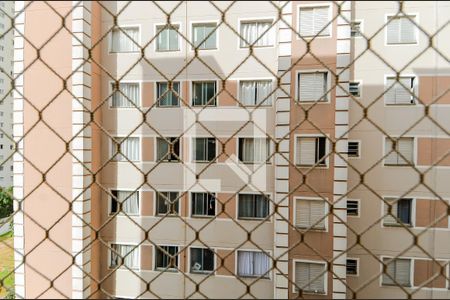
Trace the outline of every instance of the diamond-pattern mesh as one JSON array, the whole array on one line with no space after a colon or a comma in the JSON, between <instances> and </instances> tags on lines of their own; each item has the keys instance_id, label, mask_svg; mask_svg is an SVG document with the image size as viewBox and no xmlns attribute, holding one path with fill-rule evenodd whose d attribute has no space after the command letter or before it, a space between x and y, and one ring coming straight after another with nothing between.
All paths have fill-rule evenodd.
<instances>
[{"instance_id":1,"label":"diamond-pattern mesh","mask_svg":"<svg viewBox=\"0 0 450 300\"><path fill-rule=\"evenodd\" d=\"M450 208L445 188L437 185L447 173L450 148L441 149L437 158L423 167L402 150L402 140L411 136L450 139L449 124L436 110L447 111L448 86L430 99L401 80L418 63L434 58L428 65L448 70L449 53L441 38L449 31L449 18L436 28L428 28L407 10L405 2L395 2L395 14L371 34L361 31L358 38L349 38L356 3L328 2L330 15L323 27L307 38L299 33L295 10L304 2L255 2L255 12L241 13L240 7L250 7L238 2L203 2L207 18L198 11L190 11L187 2L148 2L138 15L138 2L94 2L102 18L98 23L93 9L87 27L101 26L92 42L72 30L77 9L87 3L75 1L66 7L50 2L28 1L0 34L5 39L12 30L16 40L23 39L28 57L20 70L16 43L14 74L1 70L7 84L1 99L6 104L9 94L23 101L25 113L14 105L15 126L25 122L23 130L12 133L0 126L0 132L13 146L1 163L24 162L26 175L14 179L14 213L2 223L25 218L25 224L38 232L29 244L25 235L25 253L8 241L0 240L1 247L15 252L15 268L0 273L0 285L14 295L14 286L7 285L16 271L40 277L40 287L33 297L45 297L51 290L61 297L73 297L59 281L68 274L80 273L85 279L84 297L164 298L170 296L170 289L184 291L177 297L194 298L240 297L245 298L333 296L339 294L337 286L350 298L383 297L375 289L394 288L400 297L432 297L430 286L448 297L449 265L448 248L440 243L448 243ZM396 17L405 17L413 23L417 37L425 43L413 46L416 53L402 66L376 44ZM384 68L395 77L393 85L380 88L360 83L360 96L349 94L347 75L368 61L368 57L376 61L377 68ZM325 73L325 87L317 98L328 100L302 103L295 88L298 66L306 62ZM351 61L342 68L316 46L331 27L332 36L336 34L335 26L344 24L351 46ZM401 130L386 127L391 123L378 118L386 99L399 83L412 99L415 115L398 109L397 118L406 118ZM390 141L393 147L381 155L359 144L359 160L350 158L338 145L366 130L387 138L379 143L379 149ZM48 53L55 44L69 43L83 47L83 58L69 71L50 61ZM32 10L44 10L58 25L38 38L30 36L19 17ZM65 97L84 113L82 125L73 125L70 135L61 130L61 121L55 113L65 105L60 101ZM56 232L69 219L89 232L79 251L56 236ZM73 171L61 167L67 161L80 166L86 179L81 188L73 189L56 184L56 176ZM27 74L42 69L50 90L57 92L43 100L28 91ZM404 165L400 167L411 184L396 191L385 190L383 183L397 180L398 173L389 170L384 162L394 154ZM71 259L51 272L40 264L38 254L46 246ZM92 70L101 76L93 76L87 99L81 98L72 86L79 75ZM297 138L307 138L313 145L310 165L301 165L297 159ZM342 214L345 202L362 190L369 199L359 199L358 220ZM64 212L44 219L31 211L39 199L46 208L54 200ZM338 136L321 115L336 117L331 126L338 127L337 109L351 116L348 125ZM29 149L26 143L44 132L58 150ZM434 199L427 214L433 216L426 225L417 225L423 202L420 198ZM253 78L262 81L254 85L255 95L245 96L239 84ZM78 140L91 132L83 147L92 153L92 161L78 154ZM338 251L335 226L343 226L346 236L345 248ZM292 47L288 66L281 67L281 49L287 43ZM236 19L247 21L254 19L256 36L246 33ZM212 59L215 51L237 52L230 61ZM137 25L143 16L165 21L152 21L153 29ZM351 112L337 106L338 96L348 98ZM341 259L357 257L358 267L353 271L350 264L342 265ZM345 179L337 179L337 162L346 166ZM332 190L338 181L345 181L347 188L343 194ZM287 121L281 119L283 99L288 99ZM368 200L378 203L379 212L364 209ZM215 39L219 49L203 50L209 39ZM289 177L287 190L279 192L279 179ZM77 213L79 201L90 209L87 215ZM233 37L235 44L225 44L222 31ZM206 27L202 34L193 31L196 23ZM396 237L401 241L392 252L389 245ZM53 152L43 163L36 158ZM417 127L431 130L417 135ZM290 31L290 39L283 36L281 30ZM281 165L287 168L289 174L281 174ZM135 20L128 19L131 11L137 14ZM328 103L333 114L322 108ZM151 89L144 86L147 81L153 82ZM119 287L129 280L129 287ZM268 90L263 90L269 77ZM16 176L24 171L15 169Z\"/></svg>"}]
</instances>

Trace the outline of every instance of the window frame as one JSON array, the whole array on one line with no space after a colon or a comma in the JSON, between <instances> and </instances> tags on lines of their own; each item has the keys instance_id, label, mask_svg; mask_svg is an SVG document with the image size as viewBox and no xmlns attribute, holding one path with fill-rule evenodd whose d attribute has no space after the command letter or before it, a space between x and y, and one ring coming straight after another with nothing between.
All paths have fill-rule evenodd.
<instances>
[{"instance_id":1,"label":"window frame","mask_svg":"<svg viewBox=\"0 0 450 300\"><path fill-rule=\"evenodd\" d=\"M217 212L219 201L217 195L217 193L213 193L205 191L190 191L189 194L189 215L191 218L200 219L204 218L207 219L213 218L217 216L218 215ZM194 199L193 194L195 193L204 193L208 195L210 195L212 194L215 199L214 215L197 215L193 213L193 207Z\"/></svg>"},{"instance_id":2,"label":"window frame","mask_svg":"<svg viewBox=\"0 0 450 300\"><path fill-rule=\"evenodd\" d=\"M174 83L176 83L176 81L179 85L179 90L178 105L174 106L173 105L167 106L169 105L162 106L160 105L159 96L158 98L159 89L159 85L162 84L168 84L168 81L161 81L159 80L154 82L154 95L155 95L154 99L156 103L156 108L177 108L181 107L181 99L179 99L183 97L183 87L182 85L183 81L177 80L171 81Z\"/></svg>"},{"instance_id":3,"label":"window frame","mask_svg":"<svg viewBox=\"0 0 450 300\"><path fill-rule=\"evenodd\" d=\"M397 46L406 46L419 45L420 32L418 27L415 25L415 32L416 42L414 43L401 43L389 44L387 35L388 36L387 32L388 28L388 24L389 18L394 17L405 17L405 15L415 18L415 22L416 24L420 24L419 16L419 12L407 12L409 13L404 13L400 15L399 14L391 13L385 14L384 19L384 30L383 28L384 34L384 44L386 47Z\"/></svg>"},{"instance_id":4,"label":"window frame","mask_svg":"<svg viewBox=\"0 0 450 300\"><path fill-rule=\"evenodd\" d=\"M129 107L113 107L112 105L113 97L113 93L114 91L112 86L114 83L114 81L110 80L108 82L108 91L110 96L108 100L108 108L112 110L135 110L137 109L133 106ZM143 86L143 80L123 80L118 83L129 83L133 84L134 83L138 83L139 87L139 93L138 102L136 105L137 107L142 108L143 106L143 98L142 100L143 94L142 90Z\"/></svg>"},{"instance_id":5,"label":"window frame","mask_svg":"<svg viewBox=\"0 0 450 300\"><path fill-rule=\"evenodd\" d=\"M409 260L410 262L409 277L409 281L410 285L406 286L402 286L402 287L407 288L413 288L414 286L414 259L409 257L397 257L391 262L394 262L399 259L405 260ZM393 284L386 284L383 282L383 278L385 273L383 271L384 260L386 259L390 259L395 258L391 256L387 256L381 255L380 258L382 262L380 264L380 277L379 286L382 287L398 287L398 284L394 282Z\"/></svg>"},{"instance_id":6,"label":"window frame","mask_svg":"<svg viewBox=\"0 0 450 300\"><path fill-rule=\"evenodd\" d=\"M360 273L360 258L348 257L346 259L346 276L355 277L359 277ZM354 260L356 263L356 274L349 274L347 271L347 261L350 260Z\"/></svg>"},{"instance_id":7,"label":"window frame","mask_svg":"<svg viewBox=\"0 0 450 300\"><path fill-rule=\"evenodd\" d=\"M129 216L134 217L142 217L142 193L143 191L139 189L137 190L128 189L114 188L109 188L108 190L109 194L107 195L109 200L108 203L108 216L111 216L116 214L116 217L125 217ZM111 195L113 195L113 191L131 192L133 193L134 192L138 193L138 200L139 210L138 214L134 214L124 213L122 212L112 213L112 202L113 200Z\"/></svg>"},{"instance_id":8,"label":"window frame","mask_svg":"<svg viewBox=\"0 0 450 300\"><path fill-rule=\"evenodd\" d=\"M215 108L220 106L219 103L219 95L218 90L219 84L218 80L205 79L205 80L199 79L201 80L196 80L186 81L189 85L189 91L190 95L189 102L190 106L192 109L196 109ZM194 105L194 84L197 83L207 83L210 82L214 82L215 84L215 96L216 94L215 101L215 105L210 104L206 105Z\"/></svg>"},{"instance_id":9,"label":"window frame","mask_svg":"<svg viewBox=\"0 0 450 300\"><path fill-rule=\"evenodd\" d=\"M388 92L387 87L391 90L395 87L393 86L388 87L386 82L390 79L396 79L396 75L391 73L390 74L386 74L384 75L383 98L384 107L406 107L423 106L423 104L419 101L419 87L420 83L418 74L408 73L403 74L398 78L414 78L413 93L418 97L413 97L414 99L413 98L414 103L388 103L386 100L386 96Z\"/></svg>"},{"instance_id":10,"label":"window frame","mask_svg":"<svg viewBox=\"0 0 450 300\"><path fill-rule=\"evenodd\" d=\"M158 244L154 246L153 247L153 260L152 271L162 271L167 272L178 273L179 272L180 264L181 260L180 255L182 251L180 251L181 246L180 245L168 244ZM161 247L173 247L177 248L176 255L176 259L177 265L176 263L176 268L162 267L157 267L156 263L157 261L157 252L162 250L158 248ZM164 252L162 254L167 256Z\"/></svg>"},{"instance_id":11,"label":"window frame","mask_svg":"<svg viewBox=\"0 0 450 300\"><path fill-rule=\"evenodd\" d=\"M271 259L272 254L272 250L266 250L262 251L258 249L257 249L240 248L235 251L235 268L236 276L240 278L246 279L259 278L258 280L272 280L273 263ZM265 275L261 277L261 275L239 275L239 268L238 270L239 265L239 261L238 252L247 252L262 253L266 254L269 258L269 270Z\"/></svg>"},{"instance_id":12,"label":"window frame","mask_svg":"<svg viewBox=\"0 0 450 300\"><path fill-rule=\"evenodd\" d=\"M358 145L358 151L357 156L350 156L349 150L348 152L349 146L348 148L349 144L347 147L348 147L347 149L347 153L348 159L361 159L361 147L362 143L361 140L348 140L348 145L349 143L357 143Z\"/></svg>"},{"instance_id":13,"label":"window frame","mask_svg":"<svg viewBox=\"0 0 450 300\"><path fill-rule=\"evenodd\" d=\"M389 157L390 153L388 156L385 150L386 148L386 142L389 138L397 139L401 137L395 136L384 136L383 134L382 139L382 156L384 156L383 161L382 167L392 168L393 167L410 167L410 164L386 164L386 159ZM415 136L403 136L400 138L407 138L412 139L413 143L412 150L413 151L411 165L413 166L417 166L418 148L418 144L417 137Z\"/></svg>"},{"instance_id":14,"label":"window frame","mask_svg":"<svg viewBox=\"0 0 450 300\"><path fill-rule=\"evenodd\" d=\"M142 163L142 155L143 157L142 148L142 136L134 135L127 136L121 135L114 135L113 138L115 139L119 138L123 139L128 138L138 138L139 142L139 156L138 160L132 160L130 159L131 162L136 163ZM109 151L108 149L110 160L111 158L110 162L115 163L130 163L126 160L124 161L113 159L113 143L115 143L110 137L109 139ZM117 154L115 155L119 155L121 154Z\"/></svg>"},{"instance_id":15,"label":"window frame","mask_svg":"<svg viewBox=\"0 0 450 300\"><path fill-rule=\"evenodd\" d=\"M362 38L364 33L364 19L354 19L350 24L350 37L354 39ZM352 23L357 23L355 22L359 22L360 26L359 24L360 31L359 29L359 35L352 36Z\"/></svg>"},{"instance_id":16,"label":"window frame","mask_svg":"<svg viewBox=\"0 0 450 300\"><path fill-rule=\"evenodd\" d=\"M330 75L330 71L325 69L297 69L295 72L295 103L298 105L326 104L330 104L331 103L331 99L333 96L333 89L330 89L330 88L332 84L332 80ZM327 90L326 97L326 101L322 100L320 101L300 101L299 94L299 86L300 82L299 77L303 72L303 74L318 73L326 73L326 92Z\"/></svg>"},{"instance_id":17,"label":"window frame","mask_svg":"<svg viewBox=\"0 0 450 300\"><path fill-rule=\"evenodd\" d=\"M240 50L248 50L250 46L241 46L241 43L245 43L245 40L240 37L241 35L241 24L243 23L262 22L266 21L267 22L271 22L271 26L269 30L266 34L271 34L270 32L272 29L273 40L271 45L259 46L255 45L254 44L253 49L266 49L275 48L277 43L277 24L274 24L275 20L276 19L272 16L261 16L263 17L245 18L238 18L237 22L238 22L237 26L238 30L237 31L239 35L237 39L237 49Z\"/></svg>"},{"instance_id":18,"label":"window frame","mask_svg":"<svg viewBox=\"0 0 450 300\"><path fill-rule=\"evenodd\" d=\"M134 242L127 242L109 241L108 244L108 249L107 254L108 252L107 261L108 261L107 268L109 270L125 270L129 271L129 269L136 271L141 271L141 246L136 247L134 251L138 250L138 258L139 264L138 268L127 268L123 265L117 268L111 267L111 254L112 244L130 246L134 246L134 247L138 245L138 243Z\"/></svg>"},{"instance_id":19,"label":"window frame","mask_svg":"<svg viewBox=\"0 0 450 300\"><path fill-rule=\"evenodd\" d=\"M167 136L162 137L160 136L156 136L154 139L154 156L155 154L154 160L156 164L161 163L178 163L182 162L179 160L183 160L183 153L182 142L183 138L181 137L171 136L167 137ZM163 159L162 160L158 158L158 139L163 139L161 140L168 139L170 138L173 138L178 139L179 147L179 153L178 157L181 159L175 159L171 160Z\"/></svg>"},{"instance_id":20,"label":"window frame","mask_svg":"<svg viewBox=\"0 0 450 300\"><path fill-rule=\"evenodd\" d=\"M154 33L153 31L154 41L154 45L153 52L155 53L159 53L162 55L166 55L169 53L174 53L181 52L183 48L183 43L182 45L183 40L180 34L183 34L182 26L182 22L171 22L170 26L171 25L176 26L178 26L178 31L177 35L178 41L178 49L176 50L158 50L158 35L159 37L158 31L159 33L158 27L163 27L168 25L170 24L166 23L155 23L153 27Z\"/></svg>"},{"instance_id":21,"label":"window frame","mask_svg":"<svg viewBox=\"0 0 450 300\"><path fill-rule=\"evenodd\" d=\"M328 204L329 199L326 197L321 198L319 197L310 197L298 196L294 196L293 199L293 224L296 230L302 231L304 230L308 230L308 232L321 232L325 233L329 231L329 202ZM324 203L324 217L326 218L323 218L324 226L323 228L313 227L311 227L305 228L297 226L297 216L296 212L297 206L297 201L299 200L310 201L323 201Z\"/></svg>"},{"instance_id":22,"label":"window frame","mask_svg":"<svg viewBox=\"0 0 450 300\"><path fill-rule=\"evenodd\" d=\"M218 159L219 153L218 144L220 144L220 143L216 137L206 136L195 136L190 139L190 155L189 155L191 163L205 163L207 164L216 163ZM195 147L196 139L212 139L216 142L214 142L215 146L214 147L215 155L213 159L211 160L196 160L195 157Z\"/></svg>"},{"instance_id":23,"label":"window frame","mask_svg":"<svg viewBox=\"0 0 450 300\"><path fill-rule=\"evenodd\" d=\"M305 36L301 36L300 33L300 12L301 8L311 8L328 7L328 21L329 23L332 19L333 15L333 8L331 4L327 3L310 3L306 4L298 4L296 10L296 29L298 33L299 34L295 34L295 36L297 40L305 40L318 39L331 38L333 37L334 23L334 19L328 26L330 27L329 34L330 35Z\"/></svg>"},{"instance_id":24,"label":"window frame","mask_svg":"<svg viewBox=\"0 0 450 300\"><path fill-rule=\"evenodd\" d=\"M269 77L265 77L263 78L241 79L237 79L237 98L240 103L236 103L238 106L249 107L268 108L273 107L274 103L276 99L276 88L274 92L274 86L275 80ZM268 97L264 102L264 104L244 105L242 104L241 97L242 99L241 90L241 83L244 82L257 82L260 81L264 81L271 82L271 86L272 90L269 94L271 94L269 98ZM269 99L270 99L271 104L267 104Z\"/></svg>"},{"instance_id":25,"label":"window frame","mask_svg":"<svg viewBox=\"0 0 450 300\"><path fill-rule=\"evenodd\" d=\"M219 50L219 42L220 24L219 26L220 21L216 19L217 20L206 20L190 21L189 24L190 31L189 33L191 38L190 43L191 41L191 46L189 47L191 52L195 52L195 48L192 45L194 45L194 29L195 25L204 24L214 24L216 29L215 28L216 39L215 48L206 48L208 49L197 48L197 51L215 51Z\"/></svg>"},{"instance_id":26,"label":"window frame","mask_svg":"<svg viewBox=\"0 0 450 300\"><path fill-rule=\"evenodd\" d=\"M113 36L113 30L111 30L111 31L108 35L108 55L127 54L138 54L140 53L139 49L138 51L134 51L118 52L112 51L112 47L113 39L112 34ZM142 35L141 24L127 24L125 25L119 25L116 27L123 28L137 28L138 30L138 41L136 41L140 47L142 44Z\"/></svg>"},{"instance_id":27,"label":"window frame","mask_svg":"<svg viewBox=\"0 0 450 300\"><path fill-rule=\"evenodd\" d=\"M236 147L237 161L238 164L251 165L255 165L260 166L265 163L267 165L273 164L272 163L275 156L273 152L274 151L273 146L272 140L266 136L261 137L259 136L237 136L236 139ZM256 161L250 162L248 162L240 160L239 156L240 150L240 146L239 148L240 143L239 140L242 139L264 139L268 140L268 157L269 157L266 161L254 162Z\"/></svg>"},{"instance_id":28,"label":"window frame","mask_svg":"<svg viewBox=\"0 0 450 300\"><path fill-rule=\"evenodd\" d=\"M188 253L189 253L187 261L187 265L189 269L189 273L191 274L200 275L216 275L217 269L217 260L216 249L214 248L209 248L202 246L197 246L193 245L188 247ZM191 254L192 256L192 249L196 249L209 250L213 252L213 270L209 271L203 271L205 270L199 271L192 271L192 267L191 265L192 259Z\"/></svg>"},{"instance_id":29,"label":"window frame","mask_svg":"<svg viewBox=\"0 0 450 300\"><path fill-rule=\"evenodd\" d=\"M293 282L292 287L292 292L296 294L300 292L296 289L296 263L318 264L319 264L323 265L325 273L323 273L324 279L324 293L316 293L309 291L303 291L303 294L314 295L328 295L328 277L329 275L327 269L327 262L325 261L316 260L298 259L293 259L292 262L293 271L292 282Z\"/></svg>"},{"instance_id":30,"label":"window frame","mask_svg":"<svg viewBox=\"0 0 450 300\"><path fill-rule=\"evenodd\" d=\"M318 164L312 169L328 169L330 166L329 160L331 156L330 153L330 149L329 134L324 135L322 134L294 134L294 150L295 166L298 168L311 168L315 165L303 165L297 164L297 151L299 151L300 150L297 144L298 138L317 138L324 137L325 139L325 155L326 157L323 165Z\"/></svg>"},{"instance_id":31,"label":"window frame","mask_svg":"<svg viewBox=\"0 0 450 300\"><path fill-rule=\"evenodd\" d=\"M264 199L268 201L268 213L266 217L240 217L239 212L239 195L251 195L264 196L259 193L255 192L246 192L242 191L236 194L236 218L237 220L246 221L260 221L264 220L266 222L272 222L272 218L273 216L271 215L273 211L272 204L273 195L270 193L264 193L265 197Z\"/></svg>"},{"instance_id":32,"label":"window frame","mask_svg":"<svg viewBox=\"0 0 450 300\"><path fill-rule=\"evenodd\" d=\"M381 213L382 221L380 222L382 228L401 228L406 227L411 228L415 228L416 222L416 202L417 198L404 196L405 197L393 196L383 196L383 199L381 207ZM410 200L410 224L404 223L403 222L399 223L396 219L394 223L386 223L386 217L390 216L389 212L386 216L385 212L387 204L384 202L394 201L398 204L401 199ZM395 216L398 218L398 211L397 211ZM397 210L399 209L397 205Z\"/></svg>"},{"instance_id":33,"label":"window frame","mask_svg":"<svg viewBox=\"0 0 450 300\"><path fill-rule=\"evenodd\" d=\"M360 199L347 199L347 205L346 209L347 213L347 217L356 218L360 218L361 214L361 203ZM349 215L348 212L348 201L352 201L357 202L357 214L355 215Z\"/></svg>"},{"instance_id":34,"label":"window frame","mask_svg":"<svg viewBox=\"0 0 450 300\"><path fill-rule=\"evenodd\" d=\"M181 207L181 203L183 195L183 193L179 190L161 190L159 191L155 190L154 193L154 205L153 209L154 213L154 217L165 217L182 216L180 215ZM159 198L158 198L160 193L178 193L177 199L178 207L177 211L175 214L167 213L169 212L163 213L159 213L159 206L158 202Z\"/></svg>"}]
</instances>

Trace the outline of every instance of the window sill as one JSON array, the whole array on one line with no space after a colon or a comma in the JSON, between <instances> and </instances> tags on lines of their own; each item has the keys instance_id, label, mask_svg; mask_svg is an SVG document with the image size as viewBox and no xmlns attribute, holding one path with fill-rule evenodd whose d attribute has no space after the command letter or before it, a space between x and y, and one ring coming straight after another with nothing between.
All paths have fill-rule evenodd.
<instances>
[{"instance_id":1,"label":"window sill","mask_svg":"<svg viewBox=\"0 0 450 300\"><path fill-rule=\"evenodd\" d=\"M416 165L412 164L386 164L385 162L384 166L391 167L413 167Z\"/></svg>"},{"instance_id":2,"label":"window sill","mask_svg":"<svg viewBox=\"0 0 450 300\"><path fill-rule=\"evenodd\" d=\"M320 165L322 164L314 165L300 165L296 164L296 167L301 168L306 168L323 169L328 169L328 165Z\"/></svg>"},{"instance_id":3,"label":"window sill","mask_svg":"<svg viewBox=\"0 0 450 300\"><path fill-rule=\"evenodd\" d=\"M397 227L401 228L406 227L411 228L413 227L412 224L402 223L383 223L383 226L386 227Z\"/></svg>"},{"instance_id":4,"label":"window sill","mask_svg":"<svg viewBox=\"0 0 450 300\"><path fill-rule=\"evenodd\" d=\"M410 283L409 285L401 285L394 283L382 283L381 285L384 287L400 287L398 286L409 287L407 288L411 287Z\"/></svg>"},{"instance_id":5,"label":"window sill","mask_svg":"<svg viewBox=\"0 0 450 300\"><path fill-rule=\"evenodd\" d=\"M255 45L252 46L253 49L258 48L272 48L274 47L273 43L272 45L263 45L259 46ZM250 44L249 46L239 46L240 49L248 49L250 48Z\"/></svg>"},{"instance_id":6,"label":"window sill","mask_svg":"<svg viewBox=\"0 0 450 300\"><path fill-rule=\"evenodd\" d=\"M178 269L172 268L160 268L158 267L153 270L155 271L164 272L177 273L179 272Z\"/></svg>"},{"instance_id":7,"label":"window sill","mask_svg":"<svg viewBox=\"0 0 450 300\"><path fill-rule=\"evenodd\" d=\"M123 212L113 212L108 214L110 215L108 216L114 216L127 217L125 216L132 217L141 217L141 215L139 214L134 214Z\"/></svg>"},{"instance_id":8,"label":"window sill","mask_svg":"<svg viewBox=\"0 0 450 300\"><path fill-rule=\"evenodd\" d=\"M312 295L326 295L325 291L317 291L317 292L309 290L303 290L302 292L303 294ZM299 291L299 289L296 289L297 294Z\"/></svg>"},{"instance_id":9,"label":"window sill","mask_svg":"<svg viewBox=\"0 0 450 300\"><path fill-rule=\"evenodd\" d=\"M208 271L192 271L191 269L190 273L192 274L199 275L209 275L214 274L214 270Z\"/></svg>"},{"instance_id":10,"label":"window sill","mask_svg":"<svg viewBox=\"0 0 450 300\"><path fill-rule=\"evenodd\" d=\"M307 227L297 226L296 224L295 228L302 230L300 231L304 231L308 230L313 232L326 232L326 228L324 227Z\"/></svg>"},{"instance_id":11,"label":"window sill","mask_svg":"<svg viewBox=\"0 0 450 300\"><path fill-rule=\"evenodd\" d=\"M155 53L167 53L176 52L180 52L180 49L175 49L177 50L155 50Z\"/></svg>"},{"instance_id":12,"label":"window sill","mask_svg":"<svg viewBox=\"0 0 450 300\"><path fill-rule=\"evenodd\" d=\"M331 101L327 99L323 100L325 99L315 100L301 100L297 99L296 103L300 105L304 104L308 105L312 105L316 103L324 103L329 104L330 102Z\"/></svg>"},{"instance_id":13,"label":"window sill","mask_svg":"<svg viewBox=\"0 0 450 300\"><path fill-rule=\"evenodd\" d=\"M257 279L255 278L270 280L270 276L266 275L267 276L259 277L262 275L239 275L239 274L237 275L241 278L248 279Z\"/></svg>"},{"instance_id":14,"label":"window sill","mask_svg":"<svg viewBox=\"0 0 450 300\"><path fill-rule=\"evenodd\" d=\"M268 217L260 217L262 218L256 217L239 217L236 219L246 221L259 221L263 220L268 222L271 220L269 219L265 219Z\"/></svg>"},{"instance_id":15,"label":"window sill","mask_svg":"<svg viewBox=\"0 0 450 300\"><path fill-rule=\"evenodd\" d=\"M195 219L210 219L215 217L217 215L192 215L191 217Z\"/></svg>"},{"instance_id":16,"label":"window sill","mask_svg":"<svg viewBox=\"0 0 450 300\"><path fill-rule=\"evenodd\" d=\"M387 106L391 106L395 107L396 106L400 107L411 106L416 106L416 103L389 103L385 102L386 107Z\"/></svg>"}]
</instances>

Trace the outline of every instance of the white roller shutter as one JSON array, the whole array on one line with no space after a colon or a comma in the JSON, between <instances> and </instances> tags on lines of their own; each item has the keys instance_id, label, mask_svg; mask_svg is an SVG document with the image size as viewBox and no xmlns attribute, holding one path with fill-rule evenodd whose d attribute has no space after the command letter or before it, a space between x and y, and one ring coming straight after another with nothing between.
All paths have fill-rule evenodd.
<instances>
[{"instance_id":1,"label":"white roller shutter","mask_svg":"<svg viewBox=\"0 0 450 300\"><path fill-rule=\"evenodd\" d=\"M321 101L327 99L325 94L326 90L326 72L315 72L313 73L300 73L298 78L299 82L298 101Z\"/></svg>"},{"instance_id":2,"label":"white roller shutter","mask_svg":"<svg viewBox=\"0 0 450 300\"><path fill-rule=\"evenodd\" d=\"M395 199L385 199L386 201L387 203L382 203L384 206L384 217L385 215L383 222L386 225L396 224L398 223L394 217L395 216L397 216L397 210L398 210L397 206L397 202L395 202ZM389 213L389 205L387 204L388 203L391 204L392 206L392 214Z\"/></svg>"},{"instance_id":3,"label":"white roller shutter","mask_svg":"<svg viewBox=\"0 0 450 300\"><path fill-rule=\"evenodd\" d=\"M395 273L396 284L398 284L404 286L409 286L411 285L410 280L410 270L411 260L407 259L398 259L395 261L396 265L396 275Z\"/></svg>"},{"instance_id":4,"label":"white roller shutter","mask_svg":"<svg viewBox=\"0 0 450 300\"><path fill-rule=\"evenodd\" d=\"M300 14L299 31L301 36L310 36L314 35L314 9L312 8L301 8L300 10Z\"/></svg>"},{"instance_id":5,"label":"white roller shutter","mask_svg":"<svg viewBox=\"0 0 450 300\"><path fill-rule=\"evenodd\" d=\"M310 207L309 202L311 201L300 200L302 199L297 199L296 208L296 226L302 228L309 228L311 223L310 212Z\"/></svg>"},{"instance_id":6,"label":"white roller shutter","mask_svg":"<svg viewBox=\"0 0 450 300\"><path fill-rule=\"evenodd\" d=\"M390 278L395 278L395 262L393 261L388 264L386 263L390 260L388 258L384 258L383 260L383 264L385 265L387 264L385 273L383 273L382 283L385 285L390 285L394 284L394 280Z\"/></svg>"},{"instance_id":7,"label":"white roller shutter","mask_svg":"<svg viewBox=\"0 0 450 300\"><path fill-rule=\"evenodd\" d=\"M390 139L386 138L385 141L385 154L389 154L385 159L385 165L396 165L398 161L398 155L396 151L392 150L392 142Z\"/></svg>"},{"instance_id":8,"label":"white roller shutter","mask_svg":"<svg viewBox=\"0 0 450 300\"><path fill-rule=\"evenodd\" d=\"M320 36L325 35L325 36L330 34L330 26L327 24L330 22L329 17L329 7L317 7L315 8L314 9L314 35L319 34Z\"/></svg>"},{"instance_id":9,"label":"white roller shutter","mask_svg":"<svg viewBox=\"0 0 450 300\"><path fill-rule=\"evenodd\" d=\"M322 264L315 264L313 263L308 265L310 266L309 290L316 293L323 293L324 291L324 277L325 273L323 273L324 271L324 265Z\"/></svg>"},{"instance_id":10,"label":"white roller shutter","mask_svg":"<svg viewBox=\"0 0 450 300\"><path fill-rule=\"evenodd\" d=\"M298 138L297 160L298 165L314 165L315 163L316 138Z\"/></svg>"},{"instance_id":11,"label":"white roller shutter","mask_svg":"<svg viewBox=\"0 0 450 300\"><path fill-rule=\"evenodd\" d=\"M322 200L311 200L310 203L310 210L311 214L310 221L312 223L309 225L314 227L312 228L322 229L326 228L325 227L325 218L324 220L325 213L324 215L325 209L325 202Z\"/></svg>"},{"instance_id":12,"label":"white roller shutter","mask_svg":"<svg viewBox=\"0 0 450 300\"><path fill-rule=\"evenodd\" d=\"M386 30L387 38L387 44L408 44L417 42L416 30L416 26L411 20L415 20L415 16L409 16L407 17L403 16L398 17L393 17L389 18L389 22L387 25L387 32Z\"/></svg>"},{"instance_id":13,"label":"white roller shutter","mask_svg":"<svg viewBox=\"0 0 450 300\"><path fill-rule=\"evenodd\" d=\"M412 163L413 161L413 139L411 138L401 138L398 142L398 151L402 156L398 155L398 164L403 164Z\"/></svg>"}]
</instances>

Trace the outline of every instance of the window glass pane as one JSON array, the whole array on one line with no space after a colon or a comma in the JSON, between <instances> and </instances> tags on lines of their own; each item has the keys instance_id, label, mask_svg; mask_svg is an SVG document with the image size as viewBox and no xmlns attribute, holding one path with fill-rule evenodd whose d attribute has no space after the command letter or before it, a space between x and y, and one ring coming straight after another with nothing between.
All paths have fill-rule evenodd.
<instances>
[{"instance_id":1,"label":"window glass pane","mask_svg":"<svg viewBox=\"0 0 450 300\"><path fill-rule=\"evenodd\" d=\"M173 82L173 84L172 89L168 90L168 86L169 86L167 82L163 82L165 83L157 83L157 97L159 101L159 103L158 101L159 106L178 106L179 104L179 99L177 95L178 94L179 96L180 92L180 83L178 82Z\"/></svg>"},{"instance_id":2,"label":"window glass pane","mask_svg":"<svg viewBox=\"0 0 450 300\"><path fill-rule=\"evenodd\" d=\"M157 192L157 214L178 214L179 209L179 205L178 192Z\"/></svg>"},{"instance_id":3,"label":"window glass pane","mask_svg":"<svg viewBox=\"0 0 450 300\"><path fill-rule=\"evenodd\" d=\"M209 249L195 248L191 248L191 272L195 273L196 272L204 272L213 271L214 269L214 252Z\"/></svg>"},{"instance_id":4,"label":"window glass pane","mask_svg":"<svg viewBox=\"0 0 450 300\"><path fill-rule=\"evenodd\" d=\"M397 204L397 216L400 221L405 224L410 224L411 222L411 199L400 199Z\"/></svg>"},{"instance_id":5,"label":"window glass pane","mask_svg":"<svg viewBox=\"0 0 450 300\"><path fill-rule=\"evenodd\" d=\"M156 251L156 256L155 267L156 269L161 268L176 268L178 265L178 247L174 246L157 246L159 247L155 247Z\"/></svg>"},{"instance_id":6,"label":"window glass pane","mask_svg":"<svg viewBox=\"0 0 450 300\"><path fill-rule=\"evenodd\" d=\"M210 24L195 24L193 27L193 41L194 45L200 49L215 49L216 47L216 32L215 30L216 26L215 22Z\"/></svg>"}]
</instances>

